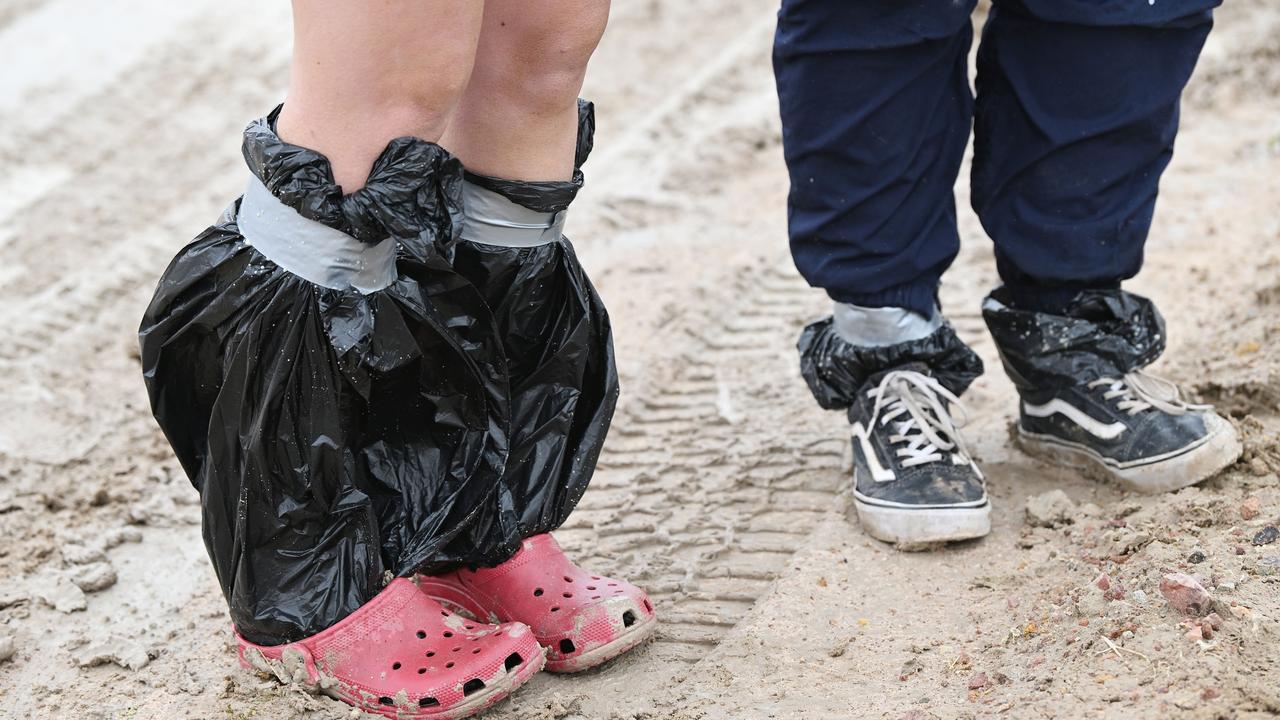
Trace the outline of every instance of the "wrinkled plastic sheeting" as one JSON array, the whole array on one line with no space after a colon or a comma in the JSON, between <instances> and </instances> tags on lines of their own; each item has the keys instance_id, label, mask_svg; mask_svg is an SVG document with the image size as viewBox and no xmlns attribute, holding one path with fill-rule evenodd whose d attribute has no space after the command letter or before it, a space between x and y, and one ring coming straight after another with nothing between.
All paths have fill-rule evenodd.
<instances>
[{"instance_id":1,"label":"wrinkled plastic sheeting","mask_svg":"<svg viewBox=\"0 0 1280 720\"><path fill-rule=\"evenodd\" d=\"M932 376L951 392L960 395L983 371L983 363L974 351L961 341L950 324L944 324L925 338L887 346L856 346L846 341L835 331L833 319L829 317L805 327L797 345L801 358L801 373L814 397L824 409L847 409L854 403L858 392L872 376L884 371L912 364L924 364Z\"/></svg>"},{"instance_id":2,"label":"wrinkled plastic sheeting","mask_svg":"<svg viewBox=\"0 0 1280 720\"><path fill-rule=\"evenodd\" d=\"M1020 390L1041 390L1078 385L1103 378L1117 378L1153 362L1164 350L1166 338L1163 318L1149 299L1120 289L1082 291L1059 315L1013 308L1006 293L1001 289L990 294L983 307L983 313L1007 373Z\"/></svg>"},{"instance_id":3,"label":"wrinkled plastic sheeting","mask_svg":"<svg viewBox=\"0 0 1280 720\"><path fill-rule=\"evenodd\" d=\"M609 319L601 299L587 277L568 239L531 247L500 247L463 241L456 247L453 264L456 270L484 293L507 363L511 419L510 448L502 481L486 512L457 542L488 549L479 564L494 565L515 553L524 537L551 531L563 523L587 487L612 418L619 392ZM540 212L564 212L583 185L581 166L593 148L594 116L592 104L580 100L578 139L574 174L570 181L523 182L467 173L468 180L499 193L514 202Z\"/></svg>"},{"instance_id":4,"label":"wrinkled plastic sheeting","mask_svg":"<svg viewBox=\"0 0 1280 720\"><path fill-rule=\"evenodd\" d=\"M323 155L281 141L272 128L277 111L245 130L244 153L252 171L276 197L302 214L370 243L392 236L398 242L397 281L374 294L320 288L276 266L243 241L235 221L238 204L179 253L165 272L140 327L143 368L154 414L202 500L204 539L238 631L251 642L277 644L313 635L342 619L381 591L386 571L398 576L500 562L513 552L521 537L552 529L569 514L589 479L618 393L607 316L569 247L490 262L488 274L455 270L463 172L457 160L437 145L405 137L392 142L378 159L364 188L344 196ZM518 307L504 307L491 283L536 290Z\"/></svg>"}]
</instances>

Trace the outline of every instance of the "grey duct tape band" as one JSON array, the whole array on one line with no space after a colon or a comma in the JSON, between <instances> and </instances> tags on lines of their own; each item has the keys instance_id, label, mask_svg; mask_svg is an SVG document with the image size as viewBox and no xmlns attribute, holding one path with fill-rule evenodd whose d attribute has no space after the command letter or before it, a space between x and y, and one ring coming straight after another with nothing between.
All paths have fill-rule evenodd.
<instances>
[{"instance_id":1,"label":"grey duct tape band","mask_svg":"<svg viewBox=\"0 0 1280 720\"><path fill-rule=\"evenodd\" d=\"M895 307L871 308L836 302L833 308L834 326L837 334L849 344L861 347L882 347L920 339L929 336L943 324L943 317L936 305L930 319L908 309Z\"/></svg>"},{"instance_id":2,"label":"grey duct tape band","mask_svg":"<svg viewBox=\"0 0 1280 720\"><path fill-rule=\"evenodd\" d=\"M463 182L463 201L465 220L460 237L467 241L495 246L516 247L532 247L559 241L563 236L566 212L540 212L522 206L495 192L470 182Z\"/></svg>"},{"instance_id":3,"label":"grey duct tape band","mask_svg":"<svg viewBox=\"0 0 1280 720\"><path fill-rule=\"evenodd\" d=\"M340 231L303 216L274 197L261 181L252 176L241 202L236 222L245 241L281 268L315 284L328 288L342 290L354 289L363 294L375 292L392 284L396 279L396 241L388 238L376 244L364 243Z\"/></svg>"}]
</instances>

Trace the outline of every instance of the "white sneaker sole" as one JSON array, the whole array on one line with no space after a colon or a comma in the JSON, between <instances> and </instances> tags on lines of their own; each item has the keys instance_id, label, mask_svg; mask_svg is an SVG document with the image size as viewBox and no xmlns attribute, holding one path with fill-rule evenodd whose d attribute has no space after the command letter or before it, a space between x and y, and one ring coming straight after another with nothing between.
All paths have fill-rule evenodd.
<instances>
[{"instance_id":1,"label":"white sneaker sole","mask_svg":"<svg viewBox=\"0 0 1280 720\"><path fill-rule=\"evenodd\" d=\"M989 503L974 507L959 507L907 509L887 507L864 502L855 496L854 505L860 523L865 533L878 540L894 544L905 550L912 550L922 546L979 538L988 534L991 528Z\"/></svg>"},{"instance_id":2,"label":"white sneaker sole","mask_svg":"<svg viewBox=\"0 0 1280 720\"><path fill-rule=\"evenodd\" d=\"M1081 469L1081 460L1085 461L1084 468L1088 474L1114 479L1130 489L1144 493L1168 492L1199 483L1217 474L1235 462L1242 454L1242 446L1232 424L1210 412L1205 419L1208 432L1204 438L1184 448L1153 458L1123 463L1104 457L1087 447L1049 435L1028 432L1019 424L1017 430L1018 445L1027 454L1052 464Z\"/></svg>"}]
</instances>

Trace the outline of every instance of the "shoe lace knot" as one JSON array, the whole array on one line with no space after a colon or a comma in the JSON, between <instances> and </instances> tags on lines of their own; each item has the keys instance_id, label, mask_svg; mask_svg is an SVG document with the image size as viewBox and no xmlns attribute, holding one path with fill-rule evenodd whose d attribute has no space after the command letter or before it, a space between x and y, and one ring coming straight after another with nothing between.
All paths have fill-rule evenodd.
<instances>
[{"instance_id":1,"label":"shoe lace knot","mask_svg":"<svg viewBox=\"0 0 1280 720\"><path fill-rule=\"evenodd\" d=\"M931 376L912 370L895 370L885 374L876 387L867 391L867 396L876 401L868 424L869 427L892 425L893 432L888 438L904 468L943 460L945 452L958 455L966 462L970 457L959 431L967 422L967 415L958 397ZM953 410L959 413L958 421L952 414Z\"/></svg>"},{"instance_id":2,"label":"shoe lace knot","mask_svg":"<svg viewBox=\"0 0 1280 720\"><path fill-rule=\"evenodd\" d=\"M1172 415L1181 415L1187 412L1209 410L1212 405L1190 403L1184 400L1177 385L1173 382L1137 368L1119 378L1104 377L1088 383L1088 388L1107 387L1101 396L1106 400L1114 400L1118 410L1134 415L1153 408Z\"/></svg>"}]
</instances>

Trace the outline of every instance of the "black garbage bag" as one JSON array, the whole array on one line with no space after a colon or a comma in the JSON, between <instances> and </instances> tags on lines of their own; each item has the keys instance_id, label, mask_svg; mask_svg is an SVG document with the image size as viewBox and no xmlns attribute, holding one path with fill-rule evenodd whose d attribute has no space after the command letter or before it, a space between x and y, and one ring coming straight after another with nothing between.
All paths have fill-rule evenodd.
<instances>
[{"instance_id":1,"label":"black garbage bag","mask_svg":"<svg viewBox=\"0 0 1280 720\"><path fill-rule=\"evenodd\" d=\"M1020 391L1037 391L1074 386L1107 377L1116 378L1154 362L1164 350L1166 340L1164 320L1150 299L1118 289L1082 290L1059 315L1014 308L1005 288L995 290L984 302L983 314L1008 375Z\"/></svg>"},{"instance_id":2,"label":"black garbage bag","mask_svg":"<svg viewBox=\"0 0 1280 720\"><path fill-rule=\"evenodd\" d=\"M946 323L924 338L887 346L856 346L843 339L837 332L832 317L808 325L801 335L797 345L801 358L801 373L814 397L824 409L848 409L856 400L857 393L871 377L885 371L913 364L921 364L927 367L929 374L952 393L959 395L983 372L983 364L979 356L958 337L950 324Z\"/></svg>"},{"instance_id":3,"label":"black garbage bag","mask_svg":"<svg viewBox=\"0 0 1280 720\"><path fill-rule=\"evenodd\" d=\"M489 565L512 555L523 538L559 528L585 491L614 411L619 391L609 318L601 300L581 266L568 238L531 247L502 247L463 240L456 246L454 267L484 293L502 340L510 380L511 424L510 451L500 489L490 501L492 508L457 542L494 549ZM467 173L467 179L529 209L545 213L563 212L583 185L581 166L591 151L595 119L592 104L580 100L578 142L573 180L562 182L529 182L508 180Z\"/></svg>"},{"instance_id":4,"label":"black garbage bag","mask_svg":"<svg viewBox=\"0 0 1280 720\"><path fill-rule=\"evenodd\" d=\"M438 145L411 138L394 140L378 158L363 189L344 196L323 155L279 140L273 129L278 110L246 129L243 151L252 172L274 197L300 214L367 243L395 240L394 282L371 293L322 287L285 270L246 242L237 225L240 202L178 254L165 272L140 327L143 369L154 413L201 498L205 541L238 631L253 643L280 644L315 634L340 620L380 592L387 572L399 576L502 561L514 547L503 534L489 531L526 516L525 498L536 498L536 515L564 521L592 470L584 463L571 493L559 490L568 472L530 475L525 493L501 492L512 448L513 388L543 385L511 377L504 339L489 302L499 294L478 287L454 269L463 169ZM502 333L566 332L554 339L559 354L604 357L612 369L612 350L581 346L594 335L561 324L557 318L577 312L548 303L507 317ZM542 457L595 458L605 428L584 428L575 420ZM588 383L577 402L612 405L612 396L588 397L597 387Z\"/></svg>"}]
</instances>

